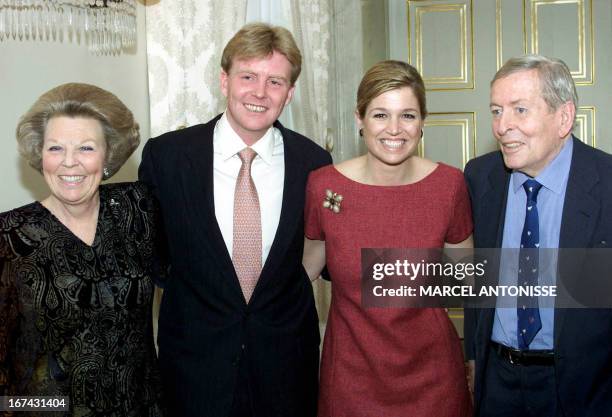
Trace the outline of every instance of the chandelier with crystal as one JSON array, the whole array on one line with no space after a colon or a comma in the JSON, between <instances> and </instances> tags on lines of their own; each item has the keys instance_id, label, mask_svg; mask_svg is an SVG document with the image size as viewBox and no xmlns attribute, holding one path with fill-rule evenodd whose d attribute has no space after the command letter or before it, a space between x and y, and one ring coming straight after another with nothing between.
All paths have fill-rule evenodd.
<instances>
[{"instance_id":1,"label":"chandelier with crystal","mask_svg":"<svg viewBox=\"0 0 612 417\"><path fill-rule=\"evenodd\" d=\"M99 55L119 54L122 50L134 48L136 44L136 0L0 0L0 42L6 39L20 40L61 41L65 40L87 45L90 51Z\"/></svg>"}]
</instances>

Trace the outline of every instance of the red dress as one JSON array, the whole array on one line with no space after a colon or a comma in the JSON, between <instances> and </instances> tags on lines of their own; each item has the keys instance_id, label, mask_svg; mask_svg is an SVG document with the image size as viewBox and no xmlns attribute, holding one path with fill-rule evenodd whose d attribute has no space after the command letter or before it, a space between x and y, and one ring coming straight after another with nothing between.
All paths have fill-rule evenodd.
<instances>
[{"instance_id":1,"label":"red dress","mask_svg":"<svg viewBox=\"0 0 612 417\"><path fill-rule=\"evenodd\" d=\"M457 243L466 239L472 232L471 210L466 188L461 171L441 163L433 172L417 183L398 186L375 186L358 183L346 177L330 165L313 172L307 186L305 221L305 234L309 239L325 240L327 264L332 280L332 298L323 349L320 378L319 417L466 417L472 413L459 338L445 310L430 308L362 308L360 284L360 248L441 248L445 242ZM340 213L335 213L322 206L327 188L343 196Z\"/></svg>"}]
</instances>

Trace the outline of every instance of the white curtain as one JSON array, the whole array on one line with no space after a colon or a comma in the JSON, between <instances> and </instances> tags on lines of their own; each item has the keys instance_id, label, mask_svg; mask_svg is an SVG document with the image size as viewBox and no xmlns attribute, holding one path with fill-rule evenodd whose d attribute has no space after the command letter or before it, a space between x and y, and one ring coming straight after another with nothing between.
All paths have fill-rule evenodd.
<instances>
[{"instance_id":1,"label":"white curtain","mask_svg":"<svg viewBox=\"0 0 612 417\"><path fill-rule=\"evenodd\" d=\"M168 131L206 121L225 109L225 102L219 88L220 64L221 54L226 43L245 22L247 0L170 0L147 5L146 10L147 45L151 130L152 137Z\"/></svg>"},{"instance_id":2,"label":"white curtain","mask_svg":"<svg viewBox=\"0 0 612 417\"><path fill-rule=\"evenodd\" d=\"M358 85L364 73L362 21L361 0L331 0L332 6L331 41L331 65L328 109L330 114L330 124L332 129L331 141L333 149L332 154L335 162L343 161L361 155L365 150L362 139L359 137L354 115Z\"/></svg>"},{"instance_id":3,"label":"white curtain","mask_svg":"<svg viewBox=\"0 0 612 417\"><path fill-rule=\"evenodd\" d=\"M329 118L328 92L329 88L330 60L330 0L291 0L291 19L294 36L302 52L303 58L302 72L298 80L299 94L299 106L292 106L292 114L295 128L312 139L323 147L330 146L329 140L331 128L328 122Z\"/></svg>"}]
</instances>

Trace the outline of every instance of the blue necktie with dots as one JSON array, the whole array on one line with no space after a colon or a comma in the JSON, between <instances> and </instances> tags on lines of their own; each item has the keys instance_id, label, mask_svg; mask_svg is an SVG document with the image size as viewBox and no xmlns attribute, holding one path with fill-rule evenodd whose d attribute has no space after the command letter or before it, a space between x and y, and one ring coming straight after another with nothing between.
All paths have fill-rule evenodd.
<instances>
[{"instance_id":1,"label":"blue necktie with dots","mask_svg":"<svg viewBox=\"0 0 612 417\"><path fill-rule=\"evenodd\" d=\"M538 281L539 252L539 222L537 206L537 196L542 185L535 180L529 179L523 184L527 197L525 221L521 237L521 248L519 254L519 268L518 275L519 285L526 286L532 286L537 285ZM537 297L529 297L519 296L517 302L517 328L519 349L526 350L538 332L541 328L541 322Z\"/></svg>"}]
</instances>

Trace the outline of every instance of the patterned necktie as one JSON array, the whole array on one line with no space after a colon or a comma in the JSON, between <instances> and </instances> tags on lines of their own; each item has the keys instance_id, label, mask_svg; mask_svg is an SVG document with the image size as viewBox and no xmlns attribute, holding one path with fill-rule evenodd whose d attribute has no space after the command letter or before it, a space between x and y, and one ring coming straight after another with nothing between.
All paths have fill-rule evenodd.
<instances>
[{"instance_id":1,"label":"patterned necktie","mask_svg":"<svg viewBox=\"0 0 612 417\"><path fill-rule=\"evenodd\" d=\"M251 164L256 155L255 151L248 147L237 153L242 162L236 184L234 200L233 231L233 262L245 299L248 303L258 280L262 267L262 242L260 209L257 191L251 175Z\"/></svg>"},{"instance_id":2,"label":"patterned necktie","mask_svg":"<svg viewBox=\"0 0 612 417\"><path fill-rule=\"evenodd\" d=\"M532 286L537 285L538 281L539 252L539 222L537 204L537 196L542 185L533 179L529 179L523 184L527 197L525 223L523 229L521 239L521 248L519 254L519 269L518 273L519 285L528 286ZM519 296L517 302L517 327L519 348L526 351L541 327L541 322L537 297L531 297Z\"/></svg>"}]
</instances>

